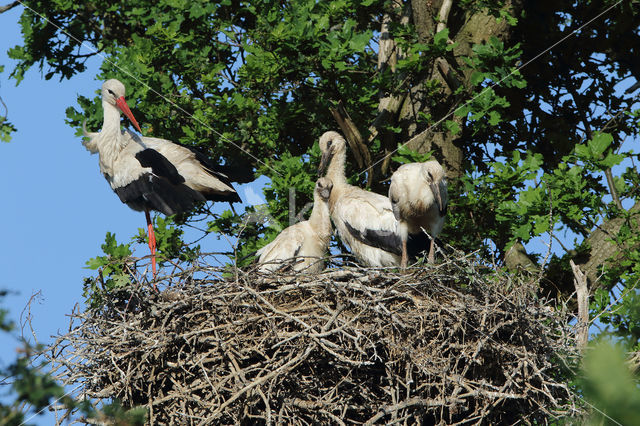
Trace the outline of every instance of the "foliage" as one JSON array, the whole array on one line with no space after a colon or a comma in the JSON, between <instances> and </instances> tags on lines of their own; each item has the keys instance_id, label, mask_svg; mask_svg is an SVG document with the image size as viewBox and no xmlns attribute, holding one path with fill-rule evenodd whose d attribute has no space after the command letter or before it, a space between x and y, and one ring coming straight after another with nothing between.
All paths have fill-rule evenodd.
<instances>
[{"instance_id":1,"label":"foliage","mask_svg":"<svg viewBox=\"0 0 640 426\"><path fill-rule=\"evenodd\" d=\"M599 195L607 189L590 176L589 172L602 173L609 168L619 164L626 156L613 153L611 134L597 133L587 143L576 145L574 152L564 157L554 170L542 172L543 158L542 154L529 152L522 156L518 150L508 159L487 163L488 171L481 174L477 169L470 175L463 177L463 194L450 200L456 211L468 212L482 205L481 210L489 210L496 213L490 217L493 222L484 224L472 217L474 227L490 231L485 236L506 250L516 241L528 242L533 238L543 236L558 226L564 226L577 234L588 235L589 230L607 214L610 207ZM465 221L458 219L461 224Z\"/></svg>"},{"instance_id":2,"label":"foliage","mask_svg":"<svg viewBox=\"0 0 640 426\"><path fill-rule=\"evenodd\" d=\"M84 279L83 295L89 307L93 309L97 309L103 306L106 298L111 297L119 290L125 289L137 281L133 278L132 270L136 264L132 256L131 243L148 243L147 230L140 228L138 235L133 237L130 243L118 243L114 234L107 232L105 239L105 243L101 245L104 256L98 256L87 261L86 268L99 271L98 277L88 277ZM172 217L164 218L156 217L154 221L154 230L156 238L156 257L160 267L166 261L176 260L183 262L191 261L200 253L200 247L196 245L189 246L181 239L184 231L176 226Z\"/></svg>"},{"instance_id":3,"label":"foliage","mask_svg":"<svg viewBox=\"0 0 640 426\"><path fill-rule=\"evenodd\" d=\"M392 160L398 163L403 164L414 162L424 162L430 160L432 156L430 152L424 153L420 153L410 148L405 145L398 145L396 153L392 156Z\"/></svg>"},{"instance_id":4,"label":"foliage","mask_svg":"<svg viewBox=\"0 0 640 426\"><path fill-rule=\"evenodd\" d=\"M114 234L108 232L105 238L105 242L101 247L106 256L98 256L87 261L86 264L88 269L99 270L98 277L85 278L83 290L83 295L86 299L88 306L93 309L101 307L104 303L106 297L115 290L123 288L131 284L130 274L128 273L129 261L132 252L129 244L118 244Z\"/></svg>"},{"instance_id":5,"label":"foliage","mask_svg":"<svg viewBox=\"0 0 640 426\"><path fill-rule=\"evenodd\" d=\"M177 259L181 261L190 261L198 255L200 247L196 245L190 246L185 243L182 238L184 231L175 225L173 217L163 218L157 215L154 219L154 230L156 241L158 264L162 265L164 260ZM140 243L148 243L148 237L146 229L139 228L139 234L132 240Z\"/></svg>"},{"instance_id":6,"label":"foliage","mask_svg":"<svg viewBox=\"0 0 640 426\"><path fill-rule=\"evenodd\" d=\"M4 109L4 113L0 115L0 141L7 142L11 141L11 133L15 132L16 128L8 121L7 117L8 113L8 108L0 96L0 106ZM4 72L4 66L0 65L0 73Z\"/></svg>"},{"instance_id":7,"label":"foliage","mask_svg":"<svg viewBox=\"0 0 640 426\"><path fill-rule=\"evenodd\" d=\"M630 371L624 352L620 347L605 340L590 347L583 361L583 376L581 380L581 386L584 396L593 408L589 424L596 425L606 425L621 424L628 425L640 423L640 399L639 378Z\"/></svg>"},{"instance_id":8,"label":"foliage","mask_svg":"<svg viewBox=\"0 0 640 426\"><path fill-rule=\"evenodd\" d=\"M118 401L103 405L99 410L86 402L78 402L68 395L63 387L47 372L48 362L37 362L37 354L44 349L40 345L34 346L22 339L15 339L21 341L20 355L0 370L0 374L3 378L2 385L9 385L12 393L8 394L13 402L0 402L0 424L10 426L17 426L26 424L32 417L25 419L25 414L34 411L40 415L51 403L61 403L69 409L78 410L82 415L88 418L96 418L122 425L141 425L145 423L146 417L146 409L142 408L124 409ZM15 325L6 319L7 311L0 308L0 331L10 334L15 330ZM7 292L1 292L0 298L5 296ZM24 403L28 406L30 410L25 410Z\"/></svg>"}]
</instances>

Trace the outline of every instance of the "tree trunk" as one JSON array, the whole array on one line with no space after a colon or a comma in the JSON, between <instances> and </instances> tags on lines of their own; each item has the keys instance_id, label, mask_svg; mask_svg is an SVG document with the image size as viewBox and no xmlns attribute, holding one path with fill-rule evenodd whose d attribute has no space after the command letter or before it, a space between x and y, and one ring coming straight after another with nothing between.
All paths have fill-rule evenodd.
<instances>
[{"instance_id":1,"label":"tree trunk","mask_svg":"<svg viewBox=\"0 0 640 426\"><path fill-rule=\"evenodd\" d=\"M624 217L618 217L607 220L591 232L586 241L590 249L587 259L582 261L579 265L581 269L585 272L589 282L589 286L593 292L599 285L598 278L600 277L604 266L617 263L623 258L625 250L632 249L632 247L621 247L612 240L617 236L626 220ZM640 201L629 210L631 214L631 226L636 228L640 222Z\"/></svg>"},{"instance_id":2,"label":"tree trunk","mask_svg":"<svg viewBox=\"0 0 640 426\"><path fill-rule=\"evenodd\" d=\"M403 130L400 143L407 143L408 147L419 152L435 151L435 158L442 162L451 181L459 177L463 172L463 153L461 135L454 135L438 126L444 118L456 122L461 128L464 124L463 118L450 114L464 101L453 93L462 85L470 89L470 79L472 72L460 58L471 55L474 44L485 42L492 36L505 40L509 38L512 27L503 19L499 20L494 16L484 11L469 12L471 16L465 16L461 28L452 28L448 24L450 13L462 13L451 0L441 1L411 1L411 19L418 32L418 37L421 42L432 41L435 34L446 27L450 28L449 35L455 45L451 57L445 58L437 58L433 63L430 71L423 81L409 89L398 112L397 123ZM426 82L436 80L440 86L437 105L433 100L433 93L428 92ZM519 0L505 3L504 8L521 10L522 6ZM419 113L428 114L434 118L428 123L419 121ZM398 140L385 144L383 139L383 145L387 151L395 150ZM383 173L387 171L383 165Z\"/></svg>"}]
</instances>

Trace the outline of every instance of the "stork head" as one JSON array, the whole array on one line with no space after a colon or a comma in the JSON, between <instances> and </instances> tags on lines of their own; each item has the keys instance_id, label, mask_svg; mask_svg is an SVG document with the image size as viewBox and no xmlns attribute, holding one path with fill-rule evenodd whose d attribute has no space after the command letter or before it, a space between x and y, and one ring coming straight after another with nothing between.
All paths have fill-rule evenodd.
<instances>
[{"instance_id":1,"label":"stork head","mask_svg":"<svg viewBox=\"0 0 640 426\"><path fill-rule=\"evenodd\" d=\"M447 184L444 170L438 161L433 160L422 163L422 175L429 186L437 203L440 216L446 215L448 197L447 194Z\"/></svg>"},{"instance_id":2,"label":"stork head","mask_svg":"<svg viewBox=\"0 0 640 426\"><path fill-rule=\"evenodd\" d=\"M325 177L320 177L316 182L315 191L323 201L328 201L330 195L333 188L333 184L331 180Z\"/></svg>"},{"instance_id":3,"label":"stork head","mask_svg":"<svg viewBox=\"0 0 640 426\"><path fill-rule=\"evenodd\" d=\"M340 152L344 152L346 148L346 141L340 134L334 131L328 131L321 136L319 142L319 146L322 153L320 164L318 168L318 176L322 176L334 155Z\"/></svg>"},{"instance_id":4,"label":"stork head","mask_svg":"<svg viewBox=\"0 0 640 426\"><path fill-rule=\"evenodd\" d=\"M109 79L102 84L102 97L103 101L116 107L125 114L139 132L142 132L136 120L126 102L125 97L125 87L123 83L116 79Z\"/></svg>"}]
</instances>

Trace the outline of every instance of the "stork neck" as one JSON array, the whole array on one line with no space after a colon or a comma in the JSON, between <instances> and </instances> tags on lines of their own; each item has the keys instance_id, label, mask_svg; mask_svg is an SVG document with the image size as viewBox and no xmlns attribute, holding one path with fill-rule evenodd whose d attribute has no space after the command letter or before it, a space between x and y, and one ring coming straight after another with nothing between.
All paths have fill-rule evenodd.
<instances>
[{"instance_id":1,"label":"stork neck","mask_svg":"<svg viewBox=\"0 0 640 426\"><path fill-rule=\"evenodd\" d=\"M309 218L309 223L320 239L329 239L331 234L331 227L329 209L327 202L323 200L317 195L314 192L314 204L312 212Z\"/></svg>"},{"instance_id":2,"label":"stork neck","mask_svg":"<svg viewBox=\"0 0 640 426\"><path fill-rule=\"evenodd\" d=\"M339 186L347 184L345 173L346 151L343 150L335 153L327 169L326 175L332 182L334 186Z\"/></svg>"},{"instance_id":3,"label":"stork neck","mask_svg":"<svg viewBox=\"0 0 640 426\"><path fill-rule=\"evenodd\" d=\"M112 134L114 133L119 135L121 131L120 126L120 111L114 106L103 100L102 104L104 112L103 117L103 125L101 133L105 136L108 134Z\"/></svg>"}]
</instances>

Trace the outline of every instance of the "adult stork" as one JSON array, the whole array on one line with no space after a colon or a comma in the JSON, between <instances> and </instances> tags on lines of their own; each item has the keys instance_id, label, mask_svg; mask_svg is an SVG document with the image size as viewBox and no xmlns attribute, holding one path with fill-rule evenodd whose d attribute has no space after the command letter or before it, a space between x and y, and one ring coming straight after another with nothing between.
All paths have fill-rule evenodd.
<instances>
[{"instance_id":1,"label":"adult stork","mask_svg":"<svg viewBox=\"0 0 640 426\"><path fill-rule=\"evenodd\" d=\"M102 104L104 112L103 125L100 133L88 132L83 124L84 136L90 138L82 143L92 153L98 153L100 170L121 201L134 210L145 211L154 278L156 274L156 241L150 214L151 209L171 215L191 210L197 203L207 200L237 202L241 200L226 175L216 171L210 161L202 154L167 140L140 136L128 130L120 130L120 112L124 113L139 132L142 132L125 99L125 86L115 78L104 82L102 86Z\"/></svg>"},{"instance_id":2,"label":"adult stork","mask_svg":"<svg viewBox=\"0 0 640 426\"><path fill-rule=\"evenodd\" d=\"M398 222L394 215L390 200L385 196L348 184L345 176L346 146L345 139L338 133L334 131L327 131L320 137L319 144L322 155L318 171L321 175L326 169L326 177L332 180L334 186L329 199L329 208L331 217L342 241L346 244L357 259L366 266L385 267L399 266L401 262L401 238L398 232ZM417 241L411 245L410 255L416 255L420 247L427 247L422 241Z\"/></svg>"},{"instance_id":3,"label":"adult stork","mask_svg":"<svg viewBox=\"0 0 640 426\"><path fill-rule=\"evenodd\" d=\"M312 212L308 220L296 223L283 230L274 240L257 251L261 272L274 272L286 265L293 264L293 270L314 273L321 272L324 266L322 259L326 252L331 238L332 229L328 206L328 202L333 186L332 182L327 178L319 178L316 183L314 191L314 204Z\"/></svg>"},{"instance_id":4,"label":"adult stork","mask_svg":"<svg viewBox=\"0 0 640 426\"><path fill-rule=\"evenodd\" d=\"M415 235L427 231L431 239L428 257L430 263L434 262L435 255L434 240L440 233L444 224L448 201L447 186L444 170L438 161L432 160L422 163L411 163L400 166L392 175L389 190L389 196L394 214L398 222L398 229L402 242L402 250L401 267L406 268L408 259L407 250L407 241L410 235Z\"/></svg>"}]
</instances>

